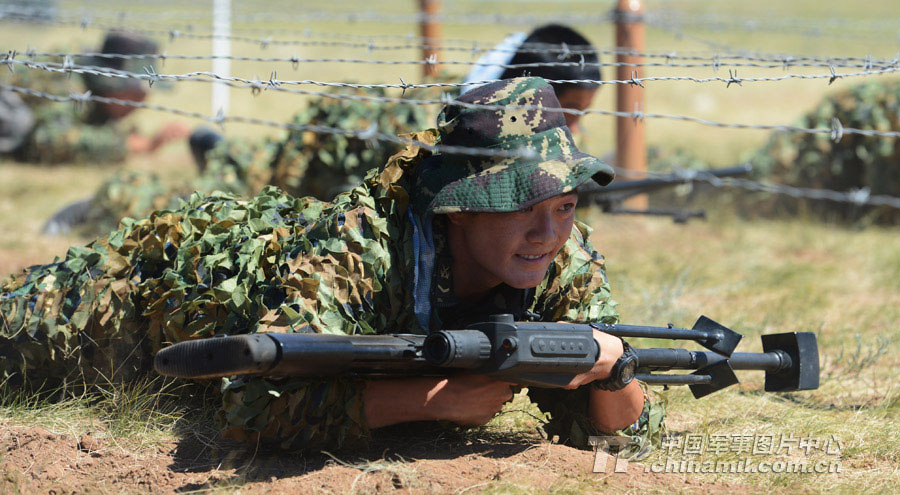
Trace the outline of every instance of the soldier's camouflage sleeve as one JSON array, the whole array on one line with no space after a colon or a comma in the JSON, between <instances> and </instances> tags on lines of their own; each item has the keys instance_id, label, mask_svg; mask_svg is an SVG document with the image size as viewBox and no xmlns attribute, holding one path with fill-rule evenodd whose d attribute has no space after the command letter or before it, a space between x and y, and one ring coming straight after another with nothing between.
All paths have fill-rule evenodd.
<instances>
[{"instance_id":1,"label":"soldier's camouflage sleeve","mask_svg":"<svg viewBox=\"0 0 900 495\"><path fill-rule=\"evenodd\" d=\"M353 190L354 206L342 209L341 203L349 200L350 194L339 195L334 207L322 213L320 219L306 229L303 240L304 255L289 258L283 279L278 279L286 297L281 305L262 315L260 331L307 331L350 334L372 334L390 328L394 306L388 299L386 274L391 269L388 250L384 243L390 236L387 221L377 214L374 200L364 195L362 187ZM251 378L226 382L223 388L224 406L219 416L225 427L223 435L243 441L273 443L285 449L334 448L364 442L368 435L363 416L362 392L365 383L344 378L321 380L294 378L281 379Z\"/></svg>"},{"instance_id":2,"label":"soldier's camouflage sleeve","mask_svg":"<svg viewBox=\"0 0 900 495\"><path fill-rule=\"evenodd\" d=\"M540 316L543 321L564 321L578 323L596 322L617 323L618 317L605 273L603 257L594 250L589 241L591 229L577 221L572 235L551 266L550 275L537 289L535 302L532 311ZM590 387L584 386L574 390L531 388L528 392L531 400L544 412L550 414L549 422L544 425L544 430L550 439L556 437L558 442L590 450L589 437L608 435L612 433L599 430L592 425L588 411ZM664 428L665 400L650 400L646 386L641 384L645 392L644 410L638 420L631 426L614 434L632 437L635 453L649 450L652 446L660 444Z\"/></svg>"},{"instance_id":3,"label":"soldier's camouflage sleeve","mask_svg":"<svg viewBox=\"0 0 900 495\"><path fill-rule=\"evenodd\" d=\"M27 162L47 164L56 164L77 162L91 164L105 164L122 162L127 154L127 134L118 125L110 123L99 125L93 125L86 122L81 112L86 111L67 104L42 105L35 110L35 124L31 133L18 152L19 158Z\"/></svg>"}]
</instances>

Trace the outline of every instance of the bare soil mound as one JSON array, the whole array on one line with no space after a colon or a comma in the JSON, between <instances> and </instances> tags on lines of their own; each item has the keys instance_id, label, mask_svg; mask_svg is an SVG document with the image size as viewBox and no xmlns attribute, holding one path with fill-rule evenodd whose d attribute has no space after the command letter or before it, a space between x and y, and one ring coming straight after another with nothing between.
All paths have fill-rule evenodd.
<instances>
[{"instance_id":1,"label":"bare soil mound","mask_svg":"<svg viewBox=\"0 0 900 495\"><path fill-rule=\"evenodd\" d=\"M8 426L0 429L0 493L44 493L61 495L73 493L174 493L234 490L249 494L318 493L478 493L488 488L517 492L544 493L555 489L568 492L649 493L703 492L708 493L754 493L751 486L705 483L684 476L646 473L642 465L630 464L628 473L609 474L593 473L593 453L535 439L523 441L476 441L437 437L375 438L367 452L323 453L305 457L274 452L219 440L209 442L195 435L181 441L150 445L131 445L127 440L115 440L101 433L57 434L44 428Z\"/></svg>"}]
</instances>

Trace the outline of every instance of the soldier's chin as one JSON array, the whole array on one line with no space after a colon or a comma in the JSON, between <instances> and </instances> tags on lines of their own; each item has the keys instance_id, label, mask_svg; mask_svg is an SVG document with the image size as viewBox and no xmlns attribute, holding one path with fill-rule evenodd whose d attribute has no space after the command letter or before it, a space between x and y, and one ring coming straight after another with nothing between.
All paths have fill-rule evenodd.
<instances>
[{"instance_id":1,"label":"soldier's chin","mask_svg":"<svg viewBox=\"0 0 900 495\"><path fill-rule=\"evenodd\" d=\"M504 281L505 284L516 289L529 289L537 287L544 279L543 272L540 275L536 274L530 277L526 276L520 276L513 279Z\"/></svg>"}]
</instances>

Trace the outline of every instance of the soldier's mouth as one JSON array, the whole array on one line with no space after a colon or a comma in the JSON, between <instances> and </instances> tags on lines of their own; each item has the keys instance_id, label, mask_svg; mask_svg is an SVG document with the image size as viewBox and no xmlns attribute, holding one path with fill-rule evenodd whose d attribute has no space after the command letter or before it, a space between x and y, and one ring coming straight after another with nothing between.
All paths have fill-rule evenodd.
<instances>
[{"instance_id":1,"label":"soldier's mouth","mask_svg":"<svg viewBox=\"0 0 900 495\"><path fill-rule=\"evenodd\" d=\"M544 254L532 255L520 254L516 254L516 257L523 261L531 263L538 262L544 259L547 255L547 253L542 253Z\"/></svg>"}]
</instances>

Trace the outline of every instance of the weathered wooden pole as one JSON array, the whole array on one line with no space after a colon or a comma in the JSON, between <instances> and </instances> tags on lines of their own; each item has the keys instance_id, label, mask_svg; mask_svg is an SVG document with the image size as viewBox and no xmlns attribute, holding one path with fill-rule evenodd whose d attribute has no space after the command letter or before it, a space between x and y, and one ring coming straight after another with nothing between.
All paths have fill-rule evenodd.
<instances>
[{"instance_id":1,"label":"weathered wooden pole","mask_svg":"<svg viewBox=\"0 0 900 495\"><path fill-rule=\"evenodd\" d=\"M643 62L642 54L645 48L645 28L642 17L644 10L641 0L619 0L616 12L616 32L617 60L620 64L639 64ZM630 117L617 117L616 128L616 166L628 171L628 178L640 178L646 173L647 159L645 140L645 129L643 120ZM617 89L617 111L631 113L637 110L644 111L644 88L637 84L618 84ZM628 80L641 78L643 73L641 66L618 65L616 73L616 80ZM640 195L626 201L625 206L631 208L646 208L648 204L647 195Z\"/></svg>"},{"instance_id":2,"label":"weathered wooden pole","mask_svg":"<svg viewBox=\"0 0 900 495\"><path fill-rule=\"evenodd\" d=\"M423 46L423 59L437 61L441 59L439 47L441 36L440 25L437 20L437 16L440 11L440 0L419 0L421 17L420 28ZM439 73L439 67L435 64L425 64L423 67L423 73L424 77L435 76Z\"/></svg>"}]
</instances>

